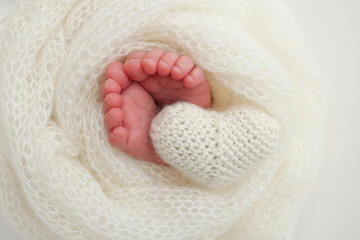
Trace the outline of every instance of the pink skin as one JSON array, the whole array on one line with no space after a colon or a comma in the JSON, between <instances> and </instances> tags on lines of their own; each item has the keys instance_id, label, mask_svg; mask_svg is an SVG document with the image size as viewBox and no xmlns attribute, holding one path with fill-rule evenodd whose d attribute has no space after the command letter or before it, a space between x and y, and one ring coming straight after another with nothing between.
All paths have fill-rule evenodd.
<instances>
[{"instance_id":1,"label":"pink skin","mask_svg":"<svg viewBox=\"0 0 360 240\"><path fill-rule=\"evenodd\" d=\"M110 144L131 155L139 159L159 164L165 164L162 160L155 152L150 140L149 133L151 122L153 118L159 110L156 104L160 105L169 104L179 101L185 101L193 103L205 108L209 108L211 104L210 89L203 70L195 65L189 57L185 56L181 56L172 52L166 52L160 49L154 49L147 52L143 51L136 51L129 54L125 60L124 64L117 62L113 62L108 65L105 72L107 77L106 81L101 85L100 94L103 101L104 123L106 128L110 133L108 140Z\"/></svg>"}]
</instances>

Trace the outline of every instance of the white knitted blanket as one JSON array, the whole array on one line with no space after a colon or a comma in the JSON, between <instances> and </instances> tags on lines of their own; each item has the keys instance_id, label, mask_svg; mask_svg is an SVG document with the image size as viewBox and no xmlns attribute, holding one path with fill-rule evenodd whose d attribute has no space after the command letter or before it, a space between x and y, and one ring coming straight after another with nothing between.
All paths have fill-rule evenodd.
<instances>
[{"instance_id":1,"label":"white knitted blanket","mask_svg":"<svg viewBox=\"0 0 360 240\"><path fill-rule=\"evenodd\" d=\"M4 23L0 37L0 202L3 210L17 230L27 239L140 239L227 239L289 239L302 203L314 178L321 155L322 130L321 115L321 90L317 68L306 50L288 9L282 0L151 0L27 0L18 2ZM212 110L205 110L183 102L165 107L152 124L151 135L156 149L173 167L161 166L137 160L109 145L102 115L98 88L104 80L104 68L111 61L124 59L127 54L136 49L151 49L157 47L191 56L194 62L205 70L211 87L213 101Z\"/></svg>"}]
</instances>

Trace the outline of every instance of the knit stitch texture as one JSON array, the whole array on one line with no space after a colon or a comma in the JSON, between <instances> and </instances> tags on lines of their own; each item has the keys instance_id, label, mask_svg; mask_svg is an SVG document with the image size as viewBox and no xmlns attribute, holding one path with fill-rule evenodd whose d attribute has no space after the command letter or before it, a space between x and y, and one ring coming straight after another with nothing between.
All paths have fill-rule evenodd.
<instances>
[{"instance_id":1,"label":"knit stitch texture","mask_svg":"<svg viewBox=\"0 0 360 240\"><path fill-rule=\"evenodd\" d=\"M280 129L276 121L262 112L252 108L245 106L230 109L220 113L213 111L205 110L195 105L187 103L179 103L165 107L152 122L151 135L155 149L165 162L176 168L194 181L210 186L221 186L232 182L239 178L242 174L258 163L267 159L277 146Z\"/></svg>"}]
</instances>

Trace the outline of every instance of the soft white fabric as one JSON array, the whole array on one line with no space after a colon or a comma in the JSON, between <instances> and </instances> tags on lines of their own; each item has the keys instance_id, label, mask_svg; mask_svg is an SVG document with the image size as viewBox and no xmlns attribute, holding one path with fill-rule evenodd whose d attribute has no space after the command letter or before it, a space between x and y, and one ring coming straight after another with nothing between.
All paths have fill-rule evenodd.
<instances>
[{"instance_id":1,"label":"soft white fabric","mask_svg":"<svg viewBox=\"0 0 360 240\"><path fill-rule=\"evenodd\" d=\"M202 0L147 1L73 0L26 0L17 4L4 25L1 33L0 78L0 200L3 209L15 227L28 239L289 239L298 213L315 175L321 153L322 132L321 119L321 94L317 70L303 43L286 6L279 0L238 0L234 1ZM211 87L214 113L250 106L275 120L280 126L279 145L264 161L244 172L240 178L224 186L210 187L195 182L182 173L183 169L156 165L137 160L110 146L107 141L107 133L103 126L99 88L104 79L104 68L110 61L123 59L130 52L136 49L149 49L158 47L188 55L206 71ZM187 113L192 105L185 103L178 103ZM170 105L166 113L173 114L176 107Z\"/></svg>"},{"instance_id":2,"label":"soft white fabric","mask_svg":"<svg viewBox=\"0 0 360 240\"><path fill-rule=\"evenodd\" d=\"M9 12L16 0L1 0L0 3L0 28L1 26L4 21L4 20L9 13Z\"/></svg>"}]
</instances>

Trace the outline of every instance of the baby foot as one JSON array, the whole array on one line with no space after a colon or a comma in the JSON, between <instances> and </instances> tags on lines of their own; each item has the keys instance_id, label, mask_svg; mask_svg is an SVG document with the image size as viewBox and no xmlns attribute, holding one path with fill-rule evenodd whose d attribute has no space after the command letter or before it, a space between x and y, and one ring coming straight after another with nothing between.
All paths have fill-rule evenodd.
<instances>
[{"instance_id":1,"label":"baby foot","mask_svg":"<svg viewBox=\"0 0 360 240\"><path fill-rule=\"evenodd\" d=\"M205 108L209 108L211 104L210 88L207 81L203 70L194 64L192 60L187 56L180 56L173 52L166 52L160 49L154 49L147 52L145 51L135 51L129 54L126 59L123 67L126 74L133 80L138 82L154 99L160 105L170 104L179 101L184 101L192 103Z\"/></svg>"},{"instance_id":2,"label":"baby foot","mask_svg":"<svg viewBox=\"0 0 360 240\"><path fill-rule=\"evenodd\" d=\"M157 156L150 140L149 133L151 121L156 114L158 109L153 99L147 91L142 88L139 84L135 82L129 83L129 79L123 71L123 67L122 62L107 66L106 73L108 79L102 84L100 93L103 101L104 123L105 127L110 133L108 140L110 144L133 156L143 160L161 164L162 162L161 158Z\"/></svg>"}]
</instances>

